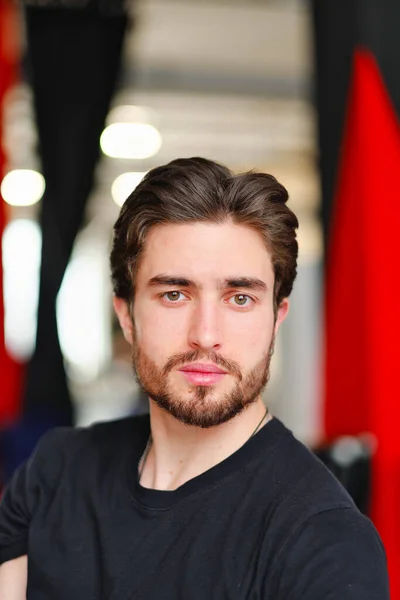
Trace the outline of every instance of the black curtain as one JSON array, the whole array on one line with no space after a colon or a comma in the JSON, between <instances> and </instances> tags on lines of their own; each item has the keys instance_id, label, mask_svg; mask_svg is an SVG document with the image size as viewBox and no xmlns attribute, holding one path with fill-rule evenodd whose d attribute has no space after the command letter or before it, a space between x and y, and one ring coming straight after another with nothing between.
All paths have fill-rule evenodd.
<instances>
[{"instance_id":1,"label":"black curtain","mask_svg":"<svg viewBox=\"0 0 400 600\"><path fill-rule=\"evenodd\" d=\"M332 211L345 123L348 94L351 77L354 51L358 48L364 48L372 52L378 64L386 85L398 114L400 115L400 79L398 71L400 6L398 0L312 0L315 54L315 98L317 110L319 149L322 191L322 218L324 231L325 247L327 247L331 234Z\"/></svg>"},{"instance_id":2,"label":"black curtain","mask_svg":"<svg viewBox=\"0 0 400 600\"><path fill-rule=\"evenodd\" d=\"M33 92L43 173L46 181L46 190L41 204L40 221L42 232L42 249L36 347L26 373L21 419L12 430L3 433L2 440L7 447L4 451L9 463L6 467L6 476L30 454L38 439L45 430L55 425L68 425L73 423L73 410L57 331L56 312L56 300L78 231L83 223L86 203L93 184L94 171L99 155L99 140L117 81L128 17L122 9L122 2L100 0L75 4L75 8L62 7L34 6L34 0L27 0L25 8L27 43L27 54L25 62L26 77L31 84Z\"/></svg>"}]
</instances>

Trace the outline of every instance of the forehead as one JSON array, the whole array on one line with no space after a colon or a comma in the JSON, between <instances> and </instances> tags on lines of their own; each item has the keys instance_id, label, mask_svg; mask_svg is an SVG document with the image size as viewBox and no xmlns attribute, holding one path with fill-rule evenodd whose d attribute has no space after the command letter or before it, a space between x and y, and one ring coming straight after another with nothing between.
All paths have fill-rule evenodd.
<instances>
[{"instance_id":1,"label":"forehead","mask_svg":"<svg viewBox=\"0 0 400 600\"><path fill-rule=\"evenodd\" d=\"M159 273L168 273L189 277L198 281L205 282L210 279L219 279L223 277L236 276L258 277L267 283L272 284L274 278L271 258L262 235L249 227L228 222L222 224L204 223L167 224L158 226L151 229L146 240L144 252L141 259L137 275L138 279L144 278L148 279Z\"/></svg>"}]
</instances>

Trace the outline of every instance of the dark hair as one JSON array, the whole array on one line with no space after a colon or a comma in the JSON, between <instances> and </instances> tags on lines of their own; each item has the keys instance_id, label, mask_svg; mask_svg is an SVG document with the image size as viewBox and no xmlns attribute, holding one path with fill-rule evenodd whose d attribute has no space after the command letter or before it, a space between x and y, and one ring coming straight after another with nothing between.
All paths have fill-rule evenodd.
<instances>
[{"instance_id":1,"label":"dark hair","mask_svg":"<svg viewBox=\"0 0 400 600\"><path fill-rule=\"evenodd\" d=\"M113 246L110 259L113 287L115 295L131 302L134 294L134 282L139 258L143 250L148 232L155 225L171 223L206 222L222 223L230 219L236 224L243 224L261 233L271 257L275 276L274 303L275 310L284 298L290 295L297 270L298 245L296 239L297 218L287 206L288 192L272 175L252 171L236 175L224 166L206 159L197 158L178 159L149 171L125 202L114 227Z\"/></svg>"}]
</instances>

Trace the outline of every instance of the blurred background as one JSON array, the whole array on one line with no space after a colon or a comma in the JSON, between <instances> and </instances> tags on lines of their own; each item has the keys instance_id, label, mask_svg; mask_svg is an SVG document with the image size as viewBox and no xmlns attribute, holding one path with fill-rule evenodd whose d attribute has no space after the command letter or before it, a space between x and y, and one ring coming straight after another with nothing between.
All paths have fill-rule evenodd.
<instances>
[{"instance_id":1,"label":"blurred background","mask_svg":"<svg viewBox=\"0 0 400 600\"><path fill-rule=\"evenodd\" d=\"M86 425L148 410L146 400L133 382L129 351L112 312L108 259L113 224L124 201L149 169L178 157L202 156L221 162L238 172L252 168L274 174L289 190L291 207L299 218L299 267L288 320L284 324L276 348L266 400L274 413L325 461L349 490L360 508L372 517L385 542L391 569L392 598L400 599L398 567L400 556L400 452L397 441L397 344L399 337L395 284L397 269L398 178L400 143L397 114L400 107L400 55L397 38L400 7L388 0L181 0L0 0L0 177L1 181L0 374L0 482L6 482L46 429L59 425Z\"/></svg>"}]
</instances>

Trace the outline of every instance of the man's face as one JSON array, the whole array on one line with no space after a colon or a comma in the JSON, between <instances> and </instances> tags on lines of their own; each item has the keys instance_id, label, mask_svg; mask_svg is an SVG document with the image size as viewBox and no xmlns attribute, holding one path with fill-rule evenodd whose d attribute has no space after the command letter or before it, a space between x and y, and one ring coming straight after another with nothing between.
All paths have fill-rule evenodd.
<instances>
[{"instance_id":1,"label":"man's face","mask_svg":"<svg viewBox=\"0 0 400 600\"><path fill-rule=\"evenodd\" d=\"M223 224L196 223L158 226L150 230L136 276L132 323L126 303L116 298L115 306L126 337L133 345L133 364L139 382L153 400L180 421L200 427L211 427L229 420L258 398L268 379L270 362L275 334L287 311L288 303L283 301L275 320L273 308L274 274L270 258L261 235L248 227L227 222Z\"/></svg>"}]
</instances>

